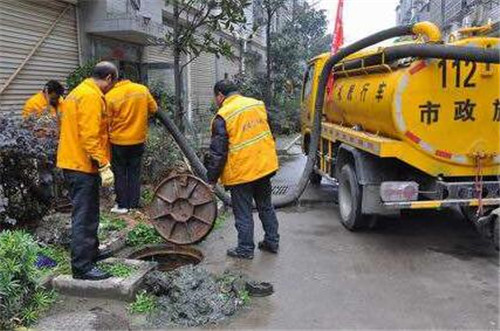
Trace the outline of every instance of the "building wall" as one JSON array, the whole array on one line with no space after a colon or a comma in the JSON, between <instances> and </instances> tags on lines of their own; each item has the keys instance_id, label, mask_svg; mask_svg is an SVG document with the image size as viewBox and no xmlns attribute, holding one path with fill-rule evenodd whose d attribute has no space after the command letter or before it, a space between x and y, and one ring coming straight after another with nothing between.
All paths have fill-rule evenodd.
<instances>
[{"instance_id":1,"label":"building wall","mask_svg":"<svg viewBox=\"0 0 500 331\"><path fill-rule=\"evenodd\" d=\"M497 0L401 0L397 8L397 24L407 24L411 21L420 21L429 20L438 25L446 36L453 32L457 29L465 26L486 24L490 20L494 23L498 23L500 19L500 5Z\"/></svg>"},{"instance_id":2,"label":"building wall","mask_svg":"<svg viewBox=\"0 0 500 331\"><path fill-rule=\"evenodd\" d=\"M16 117L20 115L24 104L29 97L42 89L48 80L55 79L65 84L65 79L78 65L79 59L78 52L76 16L74 5L65 2L53 0L0 0L0 89L0 111L12 113ZM47 37L29 59L28 57L35 46L47 33ZM57 22L54 29L49 33L49 28L67 7L66 11ZM19 68L20 70L10 84L5 88L8 81ZM21 64L27 59L26 65Z\"/></svg>"}]
</instances>

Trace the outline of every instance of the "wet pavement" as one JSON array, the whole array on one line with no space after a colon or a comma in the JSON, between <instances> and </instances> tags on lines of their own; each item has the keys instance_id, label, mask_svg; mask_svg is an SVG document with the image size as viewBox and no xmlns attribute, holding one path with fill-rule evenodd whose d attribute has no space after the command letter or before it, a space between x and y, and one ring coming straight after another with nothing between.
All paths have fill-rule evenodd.
<instances>
[{"instance_id":1,"label":"wet pavement","mask_svg":"<svg viewBox=\"0 0 500 331\"><path fill-rule=\"evenodd\" d=\"M221 272L227 269L241 270L253 279L272 282L276 291L271 297L253 298L249 306L235 316L219 325L220 328L308 329L313 328L344 329L498 329L499 303L499 255L488 243L483 241L471 226L454 210L416 212L399 219L385 219L380 229L357 233L346 231L340 223L335 198L335 185L325 183L316 187L310 185L300 205L278 211L281 240L280 253L275 255L256 250L254 259L241 261L226 257L225 251L236 243L236 234L233 217L229 217L221 228L215 230L199 246L206 258L200 265L212 271ZM73 315L78 312L91 328L113 325L120 328L141 328L140 319L127 317L125 304L108 301L95 301L73 298L68 299L53 310L52 315L58 314L74 321L79 319ZM287 185L293 188L293 179L300 174L304 160L295 155L282 162L283 171L274 180L274 186ZM262 231L256 214L256 242L262 237ZM74 323L70 329L79 328Z\"/></svg>"},{"instance_id":2,"label":"wet pavement","mask_svg":"<svg viewBox=\"0 0 500 331\"><path fill-rule=\"evenodd\" d=\"M236 243L236 232L231 217L224 228L213 233L201 246L206 258L202 264L211 270L219 272L227 268L243 270L253 279L273 282L276 293L269 298L253 298L251 309L221 326L227 328L261 328L284 329L294 328L401 329L415 328L424 329L498 329L499 303L499 255L488 243L483 241L471 226L454 210L416 212L401 219L386 219L379 230L356 233L348 232L340 223L335 198L335 187L327 183L317 187L309 187L305 196L309 198L309 203L279 211L281 241L280 254L274 255L256 250L253 261L238 261L225 257L225 249ZM296 174L303 168L296 165L304 160L290 160L283 166ZM253 215L256 222L256 242L263 237L257 215ZM288 176L288 172L277 176L275 183ZM315 197L323 203L313 203Z\"/></svg>"}]
</instances>

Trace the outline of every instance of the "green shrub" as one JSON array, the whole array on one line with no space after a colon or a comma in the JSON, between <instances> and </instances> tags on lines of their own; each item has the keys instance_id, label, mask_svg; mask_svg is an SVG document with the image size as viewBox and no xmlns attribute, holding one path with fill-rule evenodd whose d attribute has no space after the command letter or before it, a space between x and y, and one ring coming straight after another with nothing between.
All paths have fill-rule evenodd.
<instances>
[{"instance_id":1,"label":"green shrub","mask_svg":"<svg viewBox=\"0 0 500 331\"><path fill-rule=\"evenodd\" d=\"M157 308L157 299L154 295L150 294L149 295L146 291L142 291L136 295L135 301L129 305L129 312L133 314L148 314L154 312Z\"/></svg>"},{"instance_id":2,"label":"green shrub","mask_svg":"<svg viewBox=\"0 0 500 331\"><path fill-rule=\"evenodd\" d=\"M136 266L130 265L120 262L111 263L101 262L102 263L98 263L99 268L115 277L125 278L129 276L135 271L137 271L138 268Z\"/></svg>"},{"instance_id":3,"label":"green shrub","mask_svg":"<svg viewBox=\"0 0 500 331\"><path fill-rule=\"evenodd\" d=\"M182 155L175 142L165 128L160 124L152 123L154 124L150 125L148 138L146 142L146 148L143 156L142 173L142 180L144 184L156 185L168 175L175 166L182 162Z\"/></svg>"},{"instance_id":4,"label":"green shrub","mask_svg":"<svg viewBox=\"0 0 500 331\"><path fill-rule=\"evenodd\" d=\"M144 224L138 224L128 233L127 238L127 245L134 247L150 244L155 244L162 243L164 240L158 233L154 227L150 225Z\"/></svg>"},{"instance_id":5,"label":"green shrub","mask_svg":"<svg viewBox=\"0 0 500 331\"><path fill-rule=\"evenodd\" d=\"M94 66L98 63L98 59L91 59L82 65L77 67L74 71L70 73L66 80L66 85L68 93L70 92L82 82L82 81L91 76Z\"/></svg>"},{"instance_id":6,"label":"green shrub","mask_svg":"<svg viewBox=\"0 0 500 331\"><path fill-rule=\"evenodd\" d=\"M55 293L50 291L43 290L38 283L41 273L35 266L35 264L40 248L31 236L25 232L21 231L11 231L7 230L0 233L0 260L2 263L0 270L0 329L10 329L20 326L28 326L35 322L39 316L55 299Z\"/></svg>"},{"instance_id":7,"label":"green shrub","mask_svg":"<svg viewBox=\"0 0 500 331\"><path fill-rule=\"evenodd\" d=\"M26 226L33 225L47 214L53 201L53 184L55 175L55 164L58 136L57 120L43 117L39 119L30 118L26 121L20 121L1 115L0 122L0 228L6 223L10 225L19 225Z\"/></svg>"}]
</instances>

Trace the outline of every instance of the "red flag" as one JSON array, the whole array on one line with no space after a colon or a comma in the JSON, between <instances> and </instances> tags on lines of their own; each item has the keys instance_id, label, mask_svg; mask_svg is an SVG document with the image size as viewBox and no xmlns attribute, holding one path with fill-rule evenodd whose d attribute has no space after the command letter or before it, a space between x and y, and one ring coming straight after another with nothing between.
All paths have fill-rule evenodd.
<instances>
[{"instance_id":1,"label":"red flag","mask_svg":"<svg viewBox=\"0 0 500 331\"><path fill-rule=\"evenodd\" d=\"M331 47L331 55L337 52L343 44L344 40L343 31L343 0L338 0L338 4L337 8L336 17L333 35ZM327 87L327 95L331 98L333 90L333 75L330 75Z\"/></svg>"},{"instance_id":2,"label":"red flag","mask_svg":"<svg viewBox=\"0 0 500 331\"><path fill-rule=\"evenodd\" d=\"M333 54L337 52L339 48L343 45L344 40L343 31L343 0L338 0L338 4L337 8L335 25L334 30L332 41L331 49L331 53Z\"/></svg>"}]
</instances>

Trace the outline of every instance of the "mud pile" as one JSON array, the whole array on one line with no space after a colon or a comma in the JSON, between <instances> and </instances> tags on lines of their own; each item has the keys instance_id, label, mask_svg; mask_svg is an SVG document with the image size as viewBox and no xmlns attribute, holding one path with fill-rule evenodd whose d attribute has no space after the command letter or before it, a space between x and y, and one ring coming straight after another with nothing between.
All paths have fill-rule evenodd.
<instances>
[{"instance_id":1,"label":"mud pile","mask_svg":"<svg viewBox=\"0 0 500 331\"><path fill-rule=\"evenodd\" d=\"M39 223L35 231L35 236L38 241L47 244L58 245L66 247L69 247L70 242L71 238L71 218L70 214L56 213L45 216Z\"/></svg>"},{"instance_id":2,"label":"mud pile","mask_svg":"<svg viewBox=\"0 0 500 331\"><path fill-rule=\"evenodd\" d=\"M228 272L218 276L212 274L202 268L189 265L170 272L162 272L156 271L149 274L145 280L146 290L158 296L158 310L147 319L155 327L165 327L169 326L182 327L193 327L218 322L232 315L245 304L249 294L245 291L246 280L244 276Z\"/></svg>"}]
</instances>

